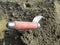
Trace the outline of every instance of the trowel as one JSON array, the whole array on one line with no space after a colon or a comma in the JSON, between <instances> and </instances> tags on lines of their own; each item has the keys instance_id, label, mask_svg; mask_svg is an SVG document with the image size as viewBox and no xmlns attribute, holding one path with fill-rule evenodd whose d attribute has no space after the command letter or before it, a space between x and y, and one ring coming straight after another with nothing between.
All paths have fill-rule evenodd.
<instances>
[{"instance_id":1,"label":"trowel","mask_svg":"<svg viewBox=\"0 0 60 45\"><path fill-rule=\"evenodd\" d=\"M12 21L14 22L11 21L7 23L8 28L12 29L21 30L27 30L34 29L42 27L41 26L39 22L42 18L45 18L43 16L39 15L35 17L34 18L32 21L33 22L30 22L26 21L28 22L24 21Z\"/></svg>"}]
</instances>

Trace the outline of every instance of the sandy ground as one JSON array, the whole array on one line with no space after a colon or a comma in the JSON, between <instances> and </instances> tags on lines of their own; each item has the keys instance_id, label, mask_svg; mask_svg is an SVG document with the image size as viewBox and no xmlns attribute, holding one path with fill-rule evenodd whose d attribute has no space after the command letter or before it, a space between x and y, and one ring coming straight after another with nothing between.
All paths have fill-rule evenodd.
<instances>
[{"instance_id":1,"label":"sandy ground","mask_svg":"<svg viewBox=\"0 0 60 45\"><path fill-rule=\"evenodd\" d=\"M7 0L9 1L5 0L0 0L0 25L1 23L0 28L0 40L1 38L0 44L3 45L60 45L60 10L59 7L60 9L60 4L59 0L58 1L54 0L42 0L44 1L40 0ZM32 21L33 19L36 15L41 15L45 17L45 19L42 19L40 23L41 23L41 28L33 30L32 32L32 30L26 31L18 31L11 29L6 28L6 26L5 26L8 21L20 20L27 21ZM2 24L2 29L1 27ZM5 23L2 23L3 22Z\"/></svg>"}]
</instances>

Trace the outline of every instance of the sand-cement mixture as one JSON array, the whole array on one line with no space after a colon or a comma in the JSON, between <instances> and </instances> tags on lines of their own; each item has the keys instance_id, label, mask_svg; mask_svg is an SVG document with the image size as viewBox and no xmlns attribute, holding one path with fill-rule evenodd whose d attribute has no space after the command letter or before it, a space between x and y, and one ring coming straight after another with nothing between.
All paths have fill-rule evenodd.
<instances>
[{"instance_id":1,"label":"sand-cement mixture","mask_svg":"<svg viewBox=\"0 0 60 45\"><path fill-rule=\"evenodd\" d=\"M60 1L58 0L42 0L44 1L40 0L0 0L0 45L60 45ZM32 21L35 16L38 16L36 15L41 15L45 17L45 19L43 19L40 21L41 27L41 28L33 30L25 31L19 31L11 29L9 29L6 27L6 23L9 21L21 20L19 21L23 20L21 21Z\"/></svg>"}]
</instances>

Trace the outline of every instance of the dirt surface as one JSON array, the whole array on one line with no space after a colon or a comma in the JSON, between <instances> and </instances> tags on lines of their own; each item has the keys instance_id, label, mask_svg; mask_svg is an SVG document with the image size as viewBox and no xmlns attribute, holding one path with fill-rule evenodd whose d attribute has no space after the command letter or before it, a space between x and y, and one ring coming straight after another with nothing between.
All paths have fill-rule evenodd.
<instances>
[{"instance_id":1,"label":"dirt surface","mask_svg":"<svg viewBox=\"0 0 60 45\"><path fill-rule=\"evenodd\" d=\"M60 9L60 1L59 0L55 1L57 0L42 0L44 1L40 0L7 0L9 1L6 0L2 1L4 0L0 0L0 18L0 22L2 22L1 20L6 20L4 23L4 24L0 23L1 24L2 24L2 27L5 27L1 29L0 27L0 32L1 32L0 35L1 35L2 34L4 34L1 36L5 37L3 38L0 36L0 37L1 37L0 45L60 45L60 12L59 14L60 10L59 7ZM40 23L41 23L41 28L33 30L25 31L19 31L11 29L6 28L6 26L5 26L8 21L20 20L21 22L21 20L24 21L32 21L35 16L38 16L36 15L41 15L45 17L45 19L42 19ZM3 31L5 33L2 33Z\"/></svg>"}]
</instances>

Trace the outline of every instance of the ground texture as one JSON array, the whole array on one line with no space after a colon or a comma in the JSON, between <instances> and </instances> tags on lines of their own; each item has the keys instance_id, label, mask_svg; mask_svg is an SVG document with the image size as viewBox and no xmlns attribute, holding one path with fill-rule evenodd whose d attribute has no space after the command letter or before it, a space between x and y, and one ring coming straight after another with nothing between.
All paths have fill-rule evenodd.
<instances>
[{"instance_id":1,"label":"ground texture","mask_svg":"<svg viewBox=\"0 0 60 45\"><path fill-rule=\"evenodd\" d=\"M60 1L59 0L55 1L57 0L42 0L44 1L40 0L7 0L9 1L5 0L0 0L0 38L1 42L0 40L0 45L60 45L60 8L59 10L60 6ZM41 23L41 28L33 30L26 31L28 30L24 31L19 31L11 29L9 29L5 26L8 21L20 20L21 22L21 20L24 21L32 21L35 16L38 16L36 15L41 15L45 17L45 19L42 19L40 23Z\"/></svg>"}]
</instances>

